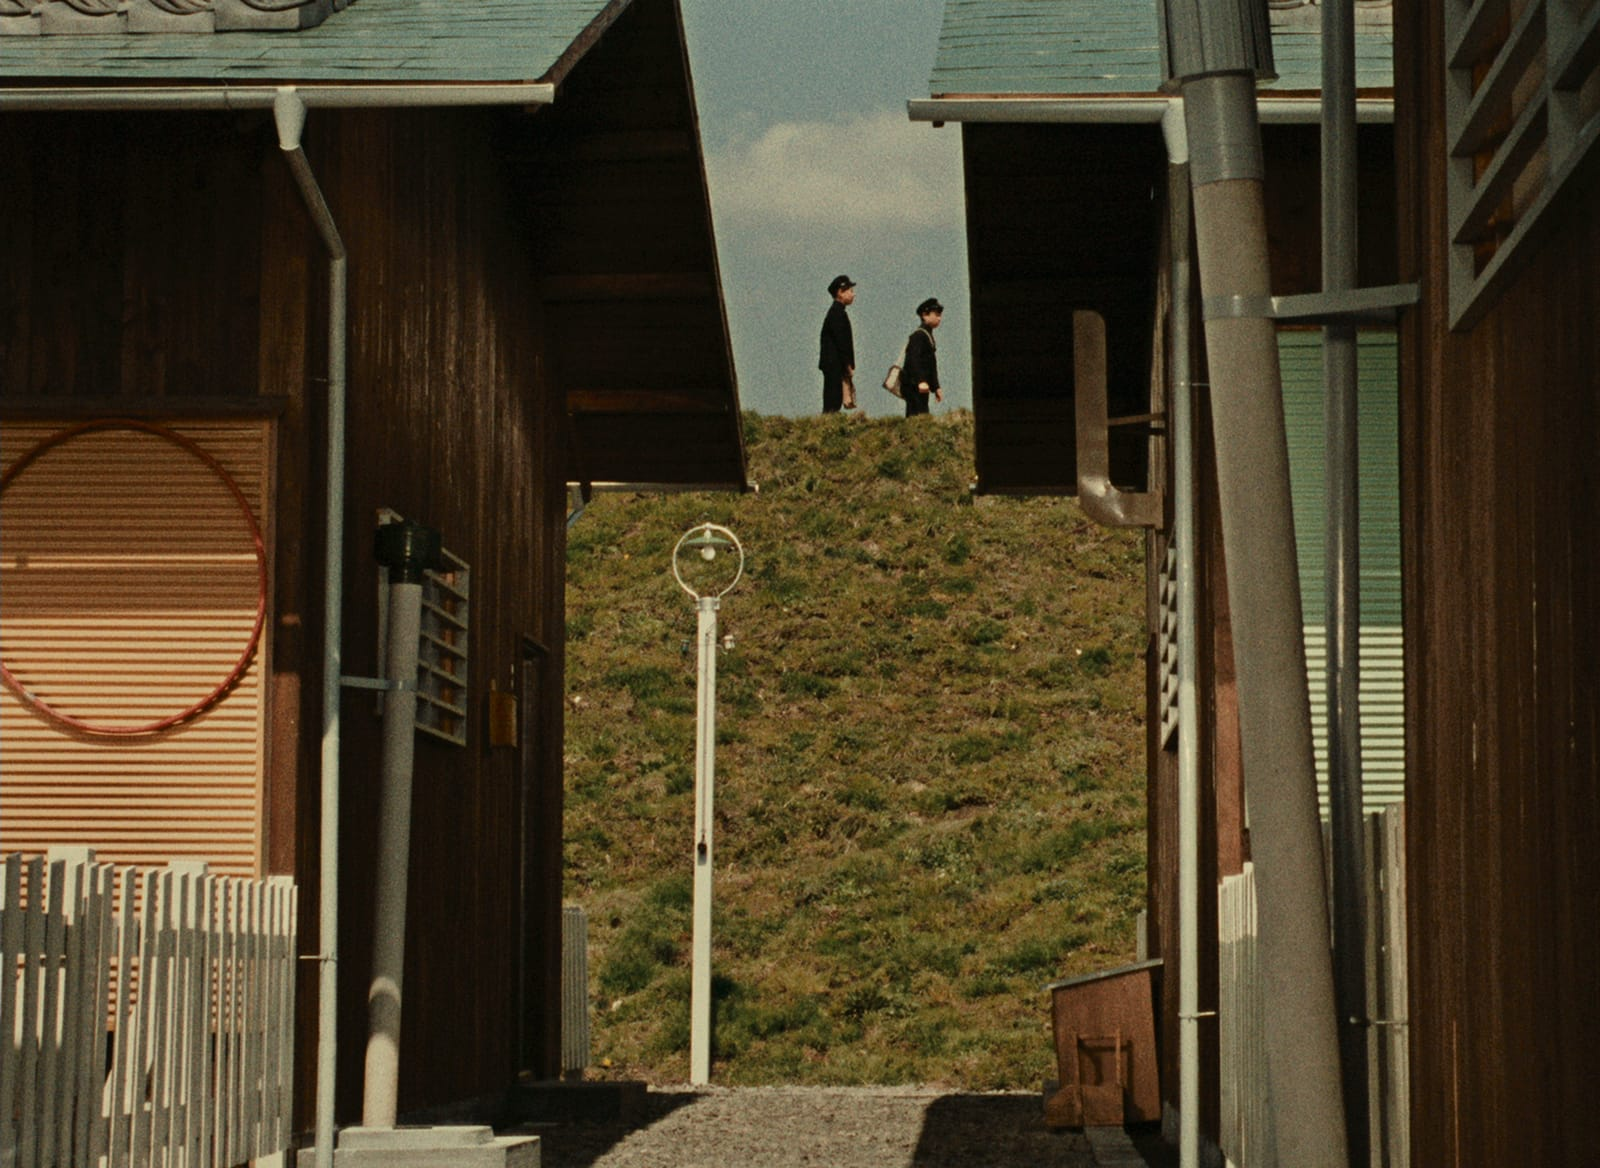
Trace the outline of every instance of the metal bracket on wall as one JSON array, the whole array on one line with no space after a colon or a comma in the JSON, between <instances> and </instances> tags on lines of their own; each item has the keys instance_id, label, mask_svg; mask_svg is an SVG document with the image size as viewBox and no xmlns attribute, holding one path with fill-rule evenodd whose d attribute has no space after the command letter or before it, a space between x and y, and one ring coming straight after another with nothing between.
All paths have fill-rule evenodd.
<instances>
[{"instance_id":1,"label":"metal bracket on wall","mask_svg":"<svg viewBox=\"0 0 1600 1168\"><path fill-rule=\"evenodd\" d=\"M1287 296L1255 297L1245 296L1206 297L1202 308L1206 320L1235 318L1270 319L1288 323L1317 324L1351 323L1356 324L1389 324L1394 322L1400 309L1418 304L1419 286L1413 283L1339 291L1333 291Z\"/></svg>"},{"instance_id":2,"label":"metal bracket on wall","mask_svg":"<svg viewBox=\"0 0 1600 1168\"><path fill-rule=\"evenodd\" d=\"M395 680L383 678L371 678L342 675L339 683L345 687L384 691L398 691L417 690L419 686L415 680Z\"/></svg>"},{"instance_id":3,"label":"metal bracket on wall","mask_svg":"<svg viewBox=\"0 0 1600 1168\"><path fill-rule=\"evenodd\" d=\"M1079 504L1092 519L1106 526L1165 527L1164 500L1159 492L1126 492L1111 484L1109 464L1109 428L1114 424L1145 424L1165 421L1156 415L1111 419L1108 407L1106 330L1104 318L1095 311L1074 311L1073 316L1074 382Z\"/></svg>"}]
</instances>

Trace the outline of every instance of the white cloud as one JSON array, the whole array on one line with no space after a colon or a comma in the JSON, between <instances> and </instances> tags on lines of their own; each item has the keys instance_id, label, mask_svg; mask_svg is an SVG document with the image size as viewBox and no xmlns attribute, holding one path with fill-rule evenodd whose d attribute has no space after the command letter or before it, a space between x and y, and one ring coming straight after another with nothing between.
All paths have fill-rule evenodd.
<instances>
[{"instance_id":1,"label":"white cloud","mask_svg":"<svg viewBox=\"0 0 1600 1168\"><path fill-rule=\"evenodd\" d=\"M962 179L958 131L909 122L904 114L885 111L847 120L778 123L754 139L737 141L708 155L707 167L715 216L730 226L764 227L829 225L835 228L921 228L953 226L962 223Z\"/></svg>"}]
</instances>

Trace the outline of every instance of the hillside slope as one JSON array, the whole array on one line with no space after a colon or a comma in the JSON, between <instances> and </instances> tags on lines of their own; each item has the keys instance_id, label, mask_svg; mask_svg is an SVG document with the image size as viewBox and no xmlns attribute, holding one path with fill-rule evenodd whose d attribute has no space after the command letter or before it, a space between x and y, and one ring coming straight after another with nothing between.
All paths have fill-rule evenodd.
<instances>
[{"instance_id":1,"label":"hillside slope","mask_svg":"<svg viewBox=\"0 0 1600 1168\"><path fill-rule=\"evenodd\" d=\"M589 911L596 1060L615 1074L663 1082L687 1080L696 668L694 604L672 577L669 554L682 532L706 519L732 528L747 549L746 577L722 602L719 627L736 641L719 655L714 954L716 1005L714 1080L731 1084L939 1083L966 1089L1035 1088L1054 1073L1044 982L1129 961L1144 893L1143 538L1090 523L1073 501L972 497L972 415L960 412L921 420L745 417L754 495L598 496L571 529L568 562L566 897Z\"/></svg>"}]
</instances>

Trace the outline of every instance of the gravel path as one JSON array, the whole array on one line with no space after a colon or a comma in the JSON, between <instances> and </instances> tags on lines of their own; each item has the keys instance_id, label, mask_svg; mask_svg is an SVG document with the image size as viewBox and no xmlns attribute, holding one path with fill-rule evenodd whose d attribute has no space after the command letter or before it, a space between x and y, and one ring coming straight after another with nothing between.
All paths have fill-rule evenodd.
<instances>
[{"instance_id":1,"label":"gravel path","mask_svg":"<svg viewBox=\"0 0 1600 1168\"><path fill-rule=\"evenodd\" d=\"M963 1094L924 1088L712 1088L650 1091L631 1123L532 1125L521 1130L541 1135L541 1168L1096 1168L1096 1158L1082 1131L1055 1132L1044 1127L1040 1095L1031 1093Z\"/></svg>"}]
</instances>

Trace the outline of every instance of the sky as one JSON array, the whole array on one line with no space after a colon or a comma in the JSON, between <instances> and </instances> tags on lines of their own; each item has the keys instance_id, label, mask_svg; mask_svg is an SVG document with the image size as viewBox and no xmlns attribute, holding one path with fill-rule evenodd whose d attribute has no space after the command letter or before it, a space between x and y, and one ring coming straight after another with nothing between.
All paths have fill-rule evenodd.
<instances>
[{"instance_id":1,"label":"sky","mask_svg":"<svg viewBox=\"0 0 1600 1168\"><path fill-rule=\"evenodd\" d=\"M855 338L858 395L869 416L902 413L904 407L879 386L916 324L915 306L929 295L938 297L946 308L936 340L946 400L934 412L971 406L966 262L959 127L909 122L906 101L927 96L945 0L681 0L699 118L723 285L742 406L760 413L797 416L821 411L821 375L816 368L820 327L830 301L826 285L842 273L859 284L851 315Z\"/></svg>"}]
</instances>

